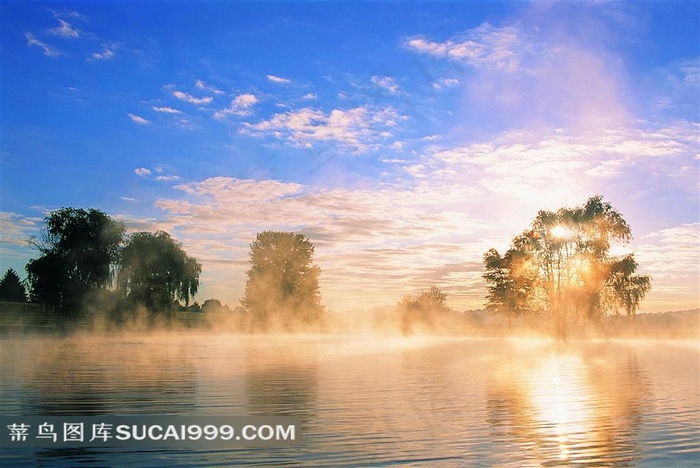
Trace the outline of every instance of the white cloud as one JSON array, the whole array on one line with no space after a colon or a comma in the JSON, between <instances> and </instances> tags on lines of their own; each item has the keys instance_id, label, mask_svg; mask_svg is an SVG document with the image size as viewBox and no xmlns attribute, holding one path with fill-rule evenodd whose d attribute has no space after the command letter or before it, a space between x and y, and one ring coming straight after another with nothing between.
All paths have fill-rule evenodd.
<instances>
[{"instance_id":1,"label":"white cloud","mask_svg":"<svg viewBox=\"0 0 700 468\"><path fill-rule=\"evenodd\" d=\"M386 76L381 77L376 75L371 77L371 81L376 85L388 91L392 94L397 94L401 89L392 77Z\"/></svg>"},{"instance_id":2,"label":"white cloud","mask_svg":"<svg viewBox=\"0 0 700 468\"><path fill-rule=\"evenodd\" d=\"M700 223L696 222L676 226L652 232L641 238L635 249L635 257L640 266L639 273L652 275L652 289L648 296L642 304L642 308L646 307L658 310L668 310L674 308L679 299L689 304L696 304L699 293L700 276Z\"/></svg>"},{"instance_id":3,"label":"white cloud","mask_svg":"<svg viewBox=\"0 0 700 468\"><path fill-rule=\"evenodd\" d=\"M157 112L161 113L174 114L182 114L182 111L171 107L163 106L157 107L159 106L155 106L151 108Z\"/></svg>"},{"instance_id":4,"label":"white cloud","mask_svg":"<svg viewBox=\"0 0 700 468\"><path fill-rule=\"evenodd\" d=\"M28 217L12 212L0 212L0 244L23 247L27 246L27 240L31 235L36 235L43 220L37 217Z\"/></svg>"},{"instance_id":5,"label":"white cloud","mask_svg":"<svg viewBox=\"0 0 700 468\"><path fill-rule=\"evenodd\" d=\"M419 36L408 38L405 43L406 47L417 52L432 55L438 57L462 61L477 66L488 66L510 71L514 71L520 67L520 56L523 51L523 41L514 27L497 28L485 22L476 28L469 30L462 34L444 42L434 42Z\"/></svg>"},{"instance_id":6,"label":"white cloud","mask_svg":"<svg viewBox=\"0 0 700 468\"><path fill-rule=\"evenodd\" d=\"M196 80L195 85L196 88L202 90L208 91L218 95L223 95L224 93L223 91L219 89L207 84L201 80Z\"/></svg>"},{"instance_id":7,"label":"white cloud","mask_svg":"<svg viewBox=\"0 0 700 468\"><path fill-rule=\"evenodd\" d=\"M31 33L26 33L25 37L27 41L27 46L30 47L35 46L40 48L46 56L54 57L61 54L60 50L50 46L34 37Z\"/></svg>"},{"instance_id":8,"label":"white cloud","mask_svg":"<svg viewBox=\"0 0 700 468\"><path fill-rule=\"evenodd\" d=\"M150 169L141 167L142 168L136 168L134 171L134 173L138 175L138 176L145 177L151 174L151 170Z\"/></svg>"},{"instance_id":9,"label":"white cloud","mask_svg":"<svg viewBox=\"0 0 700 468\"><path fill-rule=\"evenodd\" d=\"M129 113L128 115L130 119L136 123L143 125L147 125L151 123L150 121L138 115Z\"/></svg>"},{"instance_id":10,"label":"white cloud","mask_svg":"<svg viewBox=\"0 0 700 468\"><path fill-rule=\"evenodd\" d=\"M316 100L318 99L318 95L315 93L308 93L303 96L302 97L303 100Z\"/></svg>"},{"instance_id":11,"label":"white cloud","mask_svg":"<svg viewBox=\"0 0 700 468\"><path fill-rule=\"evenodd\" d=\"M415 36L405 40L405 47L418 53L445 60L464 67L463 83L468 99L463 115L468 115L477 122L486 113L503 128L548 126L585 129L591 131L599 131L607 127L615 127L632 122L627 101L625 71L618 56L601 45L602 41L591 42L589 37L579 33L584 27L566 27L568 22L587 23L585 16L558 17L530 15L524 20L502 27L496 27L486 23L438 43L423 36ZM427 71L439 77L444 71L444 65ZM434 89L444 89L447 82L433 82ZM431 61L425 66L436 67Z\"/></svg>"},{"instance_id":12,"label":"white cloud","mask_svg":"<svg viewBox=\"0 0 700 468\"><path fill-rule=\"evenodd\" d=\"M65 38L77 38L80 36L80 32L76 29L71 26L68 22L58 18L59 26L56 27L49 30L50 33L57 36Z\"/></svg>"},{"instance_id":13,"label":"white cloud","mask_svg":"<svg viewBox=\"0 0 700 468\"><path fill-rule=\"evenodd\" d=\"M273 75L268 75L266 76L268 80L274 83L282 84L286 84L291 83L291 80L289 79Z\"/></svg>"},{"instance_id":14,"label":"white cloud","mask_svg":"<svg viewBox=\"0 0 700 468\"><path fill-rule=\"evenodd\" d=\"M437 90L442 90L454 87L460 84L460 80L453 78L441 78L436 81L432 84L433 88Z\"/></svg>"},{"instance_id":15,"label":"white cloud","mask_svg":"<svg viewBox=\"0 0 700 468\"><path fill-rule=\"evenodd\" d=\"M175 175L166 175L168 176L163 175L161 176L157 176L155 179L155 180L160 181L175 181L180 180L180 177Z\"/></svg>"},{"instance_id":16,"label":"white cloud","mask_svg":"<svg viewBox=\"0 0 700 468\"><path fill-rule=\"evenodd\" d=\"M113 44L105 46L101 52L91 54L92 59L97 60L111 60L117 56L116 52L119 47L119 44Z\"/></svg>"},{"instance_id":17,"label":"white cloud","mask_svg":"<svg viewBox=\"0 0 700 468\"><path fill-rule=\"evenodd\" d=\"M300 146L310 147L314 142L325 141L333 141L353 147L360 152L365 151L375 146L380 141L391 136L390 130L396 127L404 117L391 107L378 108L374 107L362 106L347 110L335 109L327 114L320 110L309 108L305 108L275 115L271 118L255 124L245 124L244 132L257 136L264 136L268 135L278 139L285 140Z\"/></svg>"},{"instance_id":18,"label":"white cloud","mask_svg":"<svg viewBox=\"0 0 700 468\"><path fill-rule=\"evenodd\" d=\"M247 94L241 94L235 97L231 102L228 108L218 111L213 115L217 118L224 118L229 115L245 116L253 114L252 107L259 101L255 95L246 93Z\"/></svg>"},{"instance_id":19,"label":"white cloud","mask_svg":"<svg viewBox=\"0 0 700 468\"><path fill-rule=\"evenodd\" d=\"M173 90L172 92L173 96L183 101L193 104L198 105L209 104L213 102L213 97L207 96L200 98L194 96L183 92L178 90Z\"/></svg>"}]
</instances>

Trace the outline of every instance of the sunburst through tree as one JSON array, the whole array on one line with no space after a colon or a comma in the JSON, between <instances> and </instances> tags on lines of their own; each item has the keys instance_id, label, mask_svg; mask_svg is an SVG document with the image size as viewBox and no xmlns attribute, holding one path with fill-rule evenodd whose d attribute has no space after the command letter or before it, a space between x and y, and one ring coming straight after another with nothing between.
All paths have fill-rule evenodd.
<instances>
[{"instance_id":1,"label":"sunburst through tree","mask_svg":"<svg viewBox=\"0 0 700 468\"><path fill-rule=\"evenodd\" d=\"M552 324L558 334L564 333L568 325L590 322L611 311L618 313L621 309L633 318L642 300L651 287L650 276L635 274L638 266L633 253L618 258L610 255L611 245L615 243L627 244L631 238L631 229L621 214L598 195L589 199L582 207L562 208L556 211L540 211L528 229L513 238L510 248L503 255L491 248L484 256L485 272L483 276L488 283L487 310L507 316L510 324L512 318L538 319Z\"/></svg>"}]
</instances>

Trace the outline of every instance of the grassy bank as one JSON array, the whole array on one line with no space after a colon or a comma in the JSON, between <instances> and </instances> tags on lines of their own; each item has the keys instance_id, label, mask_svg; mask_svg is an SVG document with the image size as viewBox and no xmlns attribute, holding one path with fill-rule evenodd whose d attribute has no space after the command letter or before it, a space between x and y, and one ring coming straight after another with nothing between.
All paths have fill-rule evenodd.
<instances>
[{"instance_id":1,"label":"grassy bank","mask_svg":"<svg viewBox=\"0 0 700 468\"><path fill-rule=\"evenodd\" d=\"M98 316L84 316L68 319L58 316L51 310L42 309L38 304L26 303L4 302L0 301L0 333L5 334L46 333L51 334L62 333L79 330L99 330L104 331L118 328L118 326ZM194 312L178 311L172 315L172 321L169 326L179 328L207 328L209 324L206 314ZM136 322L139 327L148 328L147 320L142 317L127 323L124 328L133 328Z\"/></svg>"}]
</instances>

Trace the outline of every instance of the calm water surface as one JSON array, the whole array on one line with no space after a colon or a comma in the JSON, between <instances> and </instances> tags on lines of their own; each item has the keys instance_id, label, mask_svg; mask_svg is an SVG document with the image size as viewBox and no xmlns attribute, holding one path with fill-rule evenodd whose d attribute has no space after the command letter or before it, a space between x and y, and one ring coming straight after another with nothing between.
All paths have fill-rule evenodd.
<instances>
[{"instance_id":1,"label":"calm water surface","mask_svg":"<svg viewBox=\"0 0 700 468\"><path fill-rule=\"evenodd\" d=\"M0 404L5 415L300 415L303 421L303 443L295 448L215 450L99 449L66 450L24 449L0 453L1 466L229 466L233 465L354 466L422 465L427 466L700 466L700 346L695 342L631 341L598 341L557 343L544 340L349 337L345 336L262 337L258 336L169 334L160 336L63 338L31 337L1 339Z\"/></svg>"}]
</instances>

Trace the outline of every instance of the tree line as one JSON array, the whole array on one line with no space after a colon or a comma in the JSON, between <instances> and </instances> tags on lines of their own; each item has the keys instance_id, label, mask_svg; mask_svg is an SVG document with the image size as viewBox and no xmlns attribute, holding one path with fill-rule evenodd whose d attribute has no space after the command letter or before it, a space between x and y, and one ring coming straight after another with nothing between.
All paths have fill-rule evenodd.
<instances>
[{"instance_id":1,"label":"tree line","mask_svg":"<svg viewBox=\"0 0 700 468\"><path fill-rule=\"evenodd\" d=\"M183 250L182 245L165 232L137 232L127 235L124 224L95 209L64 208L52 212L45 218L46 226L39 238L30 238L30 243L39 253L38 258L30 260L26 266L28 291L31 300L64 317L76 317L87 311L92 303L97 304L109 297L123 308L139 304L154 312L169 311L176 300L183 300L186 306L198 290L201 265Z\"/></svg>"},{"instance_id":2,"label":"tree line","mask_svg":"<svg viewBox=\"0 0 700 468\"><path fill-rule=\"evenodd\" d=\"M633 318L641 302L652 286L650 276L636 274L638 266L633 253L617 257L610 254L613 243L626 244L631 238L631 229L620 213L597 195L579 207L539 212L529 227L513 238L507 251L502 255L494 248L484 254L484 279L487 285L486 308L490 313L503 315L510 321L544 324L560 334L573 325L594 322L610 312L623 312ZM106 296L122 311L141 306L154 313L170 313L183 301L186 309L200 287L201 264L187 254L181 244L164 231L127 233L124 225L98 210L63 208L49 214L40 238L32 238L30 243L40 254L26 265L28 295L31 300L65 317L74 317L99 305ZM303 234L275 231L259 232L250 246L250 266L241 304L251 330L288 330L321 324L325 315L319 287L320 268L313 263L314 245ZM455 324L456 312L447 306L446 294L433 286L417 295L405 295L396 304L401 329L406 335L421 330L433 331ZM8 270L0 285L0 300L19 301L25 298L24 286L14 270ZM210 298L200 307L196 302L190 310L223 310L220 301Z\"/></svg>"},{"instance_id":3,"label":"tree line","mask_svg":"<svg viewBox=\"0 0 700 468\"><path fill-rule=\"evenodd\" d=\"M0 283L0 300L18 302L28 299L65 318L77 318L101 308L109 308L112 318L119 322L140 306L152 314L169 315L179 308L200 311L227 310L217 299L208 299L202 306L188 307L200 287L201 264L186 253L181 244L164 231L127 233L124 224L95 209L63 208L52 212L45 219L46 225L39 236L29 239L30 245L39 253L38 257L29 261L25 267L27 274L26 288L15 271L10 268ZM253 330L279 328L286 330L319 323L324 315L318 280L321 271L313 262L314 246L304 235L285 232L267 231L258 234L251 246L251 263L242 304Z\"/></svg>"}]
</instances>

